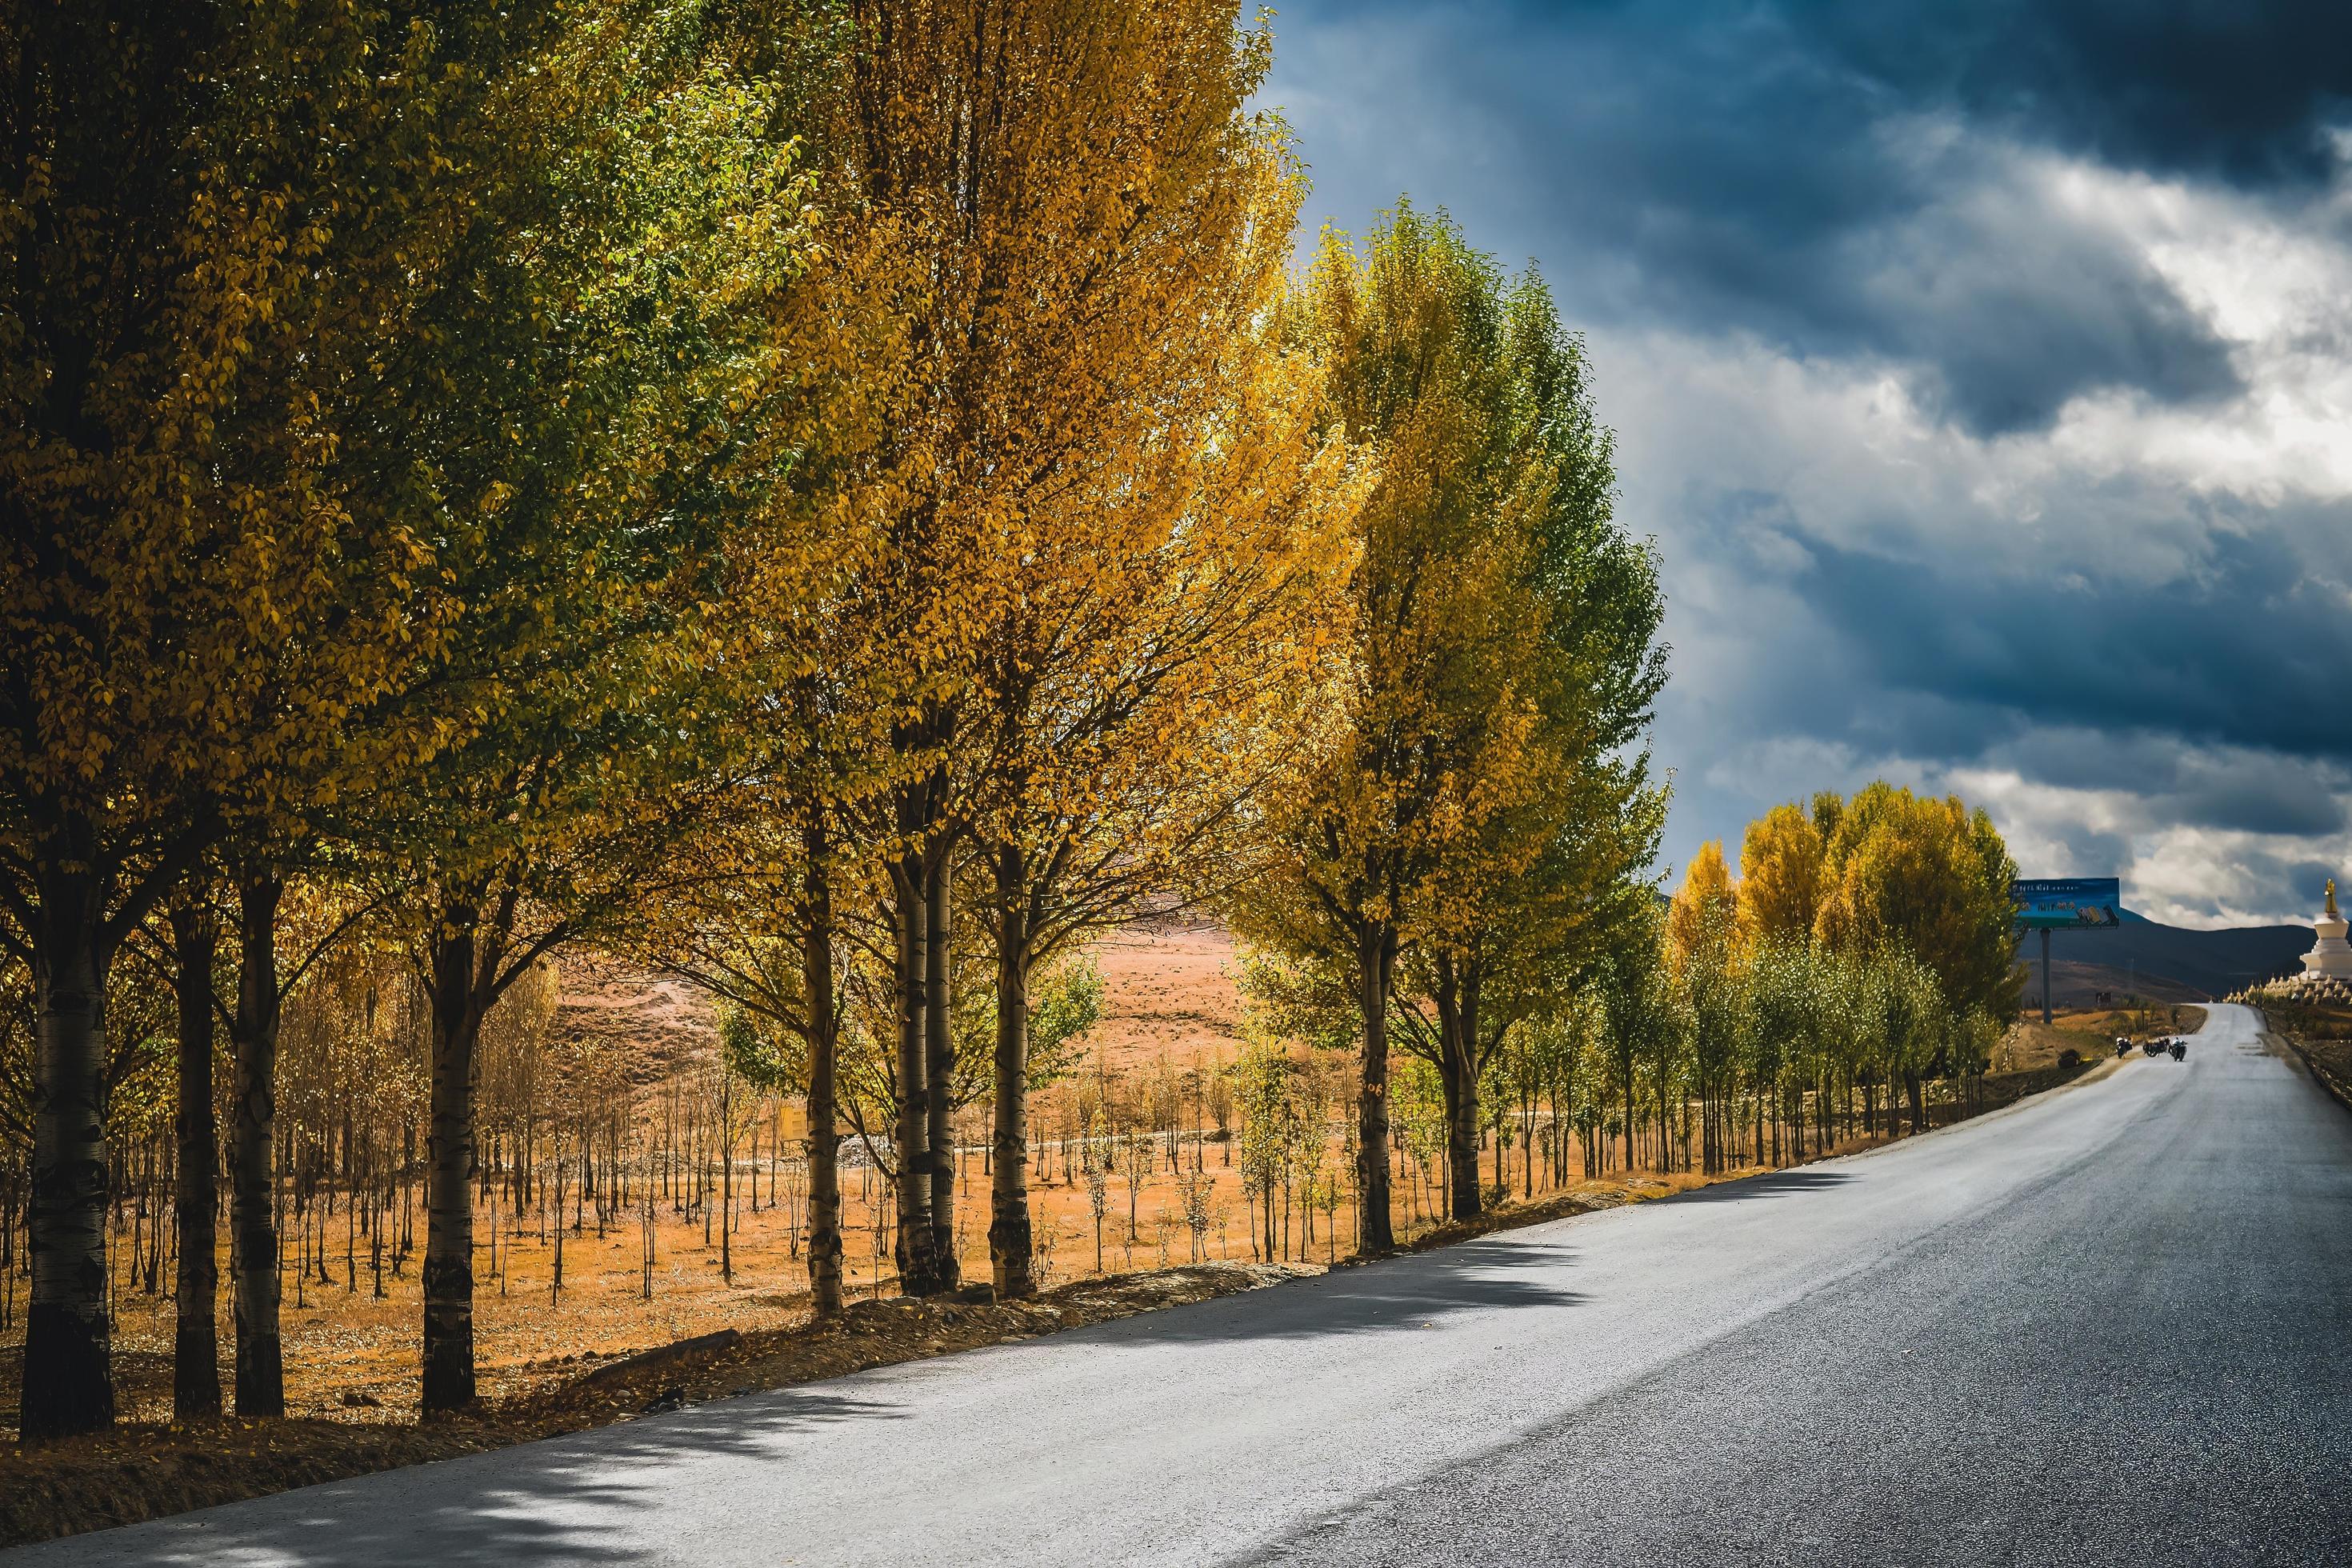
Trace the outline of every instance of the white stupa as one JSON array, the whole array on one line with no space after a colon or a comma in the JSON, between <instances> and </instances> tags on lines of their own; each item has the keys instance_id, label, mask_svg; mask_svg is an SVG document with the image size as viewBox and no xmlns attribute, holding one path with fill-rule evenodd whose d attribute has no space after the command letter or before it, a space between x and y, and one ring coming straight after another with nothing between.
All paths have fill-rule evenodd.
<instances>
[{"instance_id":1,"label":"white stupa","mask_svg":"<svg viewBox=\"0 0 2352 1568\"><path fill-rule=\"evenodd\" d=\"M2334 879L2327 880L2324 913L2314 922L2318 939L2314 950L2302 961L2305 975L2352 982L2352 943L2347 941L2347 921L2337 910Z\"/></svg>"}]
</instances>

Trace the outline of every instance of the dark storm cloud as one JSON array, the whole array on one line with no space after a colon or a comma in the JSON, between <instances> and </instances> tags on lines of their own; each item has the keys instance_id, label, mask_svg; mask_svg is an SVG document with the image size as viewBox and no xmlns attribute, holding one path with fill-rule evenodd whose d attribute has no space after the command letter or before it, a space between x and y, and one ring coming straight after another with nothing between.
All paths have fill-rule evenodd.
<instances>
[{"instance_id":1,"label":"dark storm cloud","mask_svg":"<svg viewBox=\"0 0 2352 1568\"><path fill-rule=\"evenodd\" d=\"M1847 346L1873 348L1923 367L1912 388L1924 404L1978 435L2001 435L2046 426L2071 397L2105 386L2130 386L2167 403L2212 402L2243 390L2224 347L2139 258L2105 236L2016 201L1988 214L1924 213L1875 249L1895 251L1868 273L1857 263L1836 286L1852 287L1872 313L1853 324Z\"/></svg>"},{"instance_id":2,"label":"dark storm cloud","mask_svg":"<svg viewBox=\"0 0 2352 1568\"><path fill-rule=\"evenodd\" d=\"M1315 209L1360 216L1411 186L1425 198L1513 213L1516 239L1541 256L1574 315L1756 332L1803 356L1877 355L1909 371L1922 400L1980 436L2041 427L2074 395L2122 385L2169 402L2214 399L2240 389L2224 346L2122 239L2014 180L2017 146L2086 151L2132 168L2218 170L2252 182L2281 183L2321 165L2320 128L2352 83L2351 26L2319 27L2320 6L2273 8L2252 22L2215 6L2157 8L2127 27L2116 5L1753 5L1717 0L1447 8L1308 6L1283 23L1299 78L1330 85L1353 76L1384 100L1342 157L1325 124L1307 151L1322 182ZM2107 50L2149 72L2099 68ZM1437 132L1433 142L1398 133L1403 121ZM2202 50L2216 63L2210 75L2189 68ZM2213 11L2202 21L2157 11Z\"/></svg>"},{"instance_id":3,"label":"dark storm cloud","mask_svg":"<svg viewBox=\"0 0 2352 1568\"><path fill-rule=\"evenodd\" d=\"M1973 117L2008 123L2032 138L2119 166L2220 177L2245 185L2310 181L2327 168L2317 129L2344 116L2352 95L2352 29L2342 0L2221 0L2128 4L2112 0L1974 0L1968 4L1860 2L1790 6L1793 27L1866 79L1910 99L1949 103Z\"/></svg>"},{"instance_id":4,"label":"dark storm cloud","mask_svg":"<svg viewBox=\"0 0 2352 1568\"><path fill-rule=\"evenodd\" d=\"M2270 772L2250 771L2172 797L2179 821L2240 831L2306 837L2334 834L2346 826L2347 812L2340 797L2314 789L2305 781Z\"/></svg>"},{"instance_id":5,"label":"dark storm cloud","mask_svg":"<svg viewBox=\"0 0 2352 1568\"><path fill-rule=\"evenodd\" d=\"M2308 578L2293 551L2271 537L2215 532L2204 570L2158 584L2102 583L2082 576L1984 571L1972 575L1921 560L1901 560L1815 542L1807 597L1816 613L1852 638L1874 679L1895 689L1932 693L1944 701L2031 716L2035 721L2108 731L2147 731L2210 743L2352 763L2352 710L2341 699L2346 672L2352 669L2352 622L2339 591ZM1979 753L1981 734L1962 734L1938 755ZM2283 810L2266 831L2307 831ZM2260 793L2239 785L2236 795L2250 809Z\"/></svg>"},{"instance_id":6,"label":"dark storm cloud","mask_svg":"<svg viewBox=\"0 0 2352 1568\"><path fill-rule=\"evenodd\" d=\"M2013 741L1987 749L1981 760L2049 786L2097 793L2125 788L2150 803L2152 814L2166 821L2232 831L2297 836L2327 835L2343 830L2348 819L2344 795L2352 792L2352 771L2323 761L2288 756L2274 752L2218 747L2184 750L2176 735L2154 731L2105 731L2052 724L2026 729Z\"/></svg>"}]
</instances>

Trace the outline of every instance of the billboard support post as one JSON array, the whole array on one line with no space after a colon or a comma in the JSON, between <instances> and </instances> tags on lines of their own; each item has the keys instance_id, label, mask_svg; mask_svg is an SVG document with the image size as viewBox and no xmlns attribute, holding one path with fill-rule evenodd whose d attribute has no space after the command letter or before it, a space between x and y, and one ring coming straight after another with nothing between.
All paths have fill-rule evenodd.
<instances>
[{"instance_id":1,"label":"billboard support post","mask_svg":"<svg viewBox=\"0 0 2352 1568\"><path fill-rule=\"evenodd\" d=\"M2039 931L2042 954L2042 1021L2046 1026L2053 1024L2051 954L2051 931L2046 926Z\"/></svg>"}]
</instances>

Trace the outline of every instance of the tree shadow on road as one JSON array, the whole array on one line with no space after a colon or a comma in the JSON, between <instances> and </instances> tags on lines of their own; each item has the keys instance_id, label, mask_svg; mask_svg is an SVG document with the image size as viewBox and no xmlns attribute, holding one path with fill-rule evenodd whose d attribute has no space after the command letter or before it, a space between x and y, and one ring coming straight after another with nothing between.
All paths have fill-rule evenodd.
<instances>
[{"instance_id":1,"label":"tree shadow on road","mask_svg":"<svg viewBox=\"0 0 2352 1568\"><path fill-rule=\"evenodd\" d=\"M1437 1325L1446 1315L1483 1310L1573 1307L1588 1299L1562 1283L1577 1258L1572 1248L1496 1237L1469 1242L1425 1253L1379 1259L1284 1285L1143 1314L1073 1332L1061 1338L1125 1343L1305 1338Z\"/></svg>"},{"instance_id":2,"label":"tree shadow on road","mask_svg":"<svg viewBox=\"0 0 2352 1568\"><path fill-rule=\"evenodd\" d=\"M1507 1231L1414 1254L1380 1258L1287 1285L1143 1314L1062 1337L1124 1343L1304 1338L1442 1324L1444 1316L1486 1310L1575 1307L1590 1299L1570 1286L1579 1255L1571 1247ZM1769 1173L1651 1201L1661 1205L1715 1204L1790 1196L1843 1186L1858 1179L1845 1171L1802 1168Z\"/></svg>"},{"instance_id":3,"label":"tree shadow on road","mask_svg":"<svg viewBox=\"0 0 2352 1568\"><path fill-rule=\"evenodd\" d=\"M1735 1202L1751 1199L1779 1197L1826 1190L1849 1184L1857 1179L1849 1172L1799 1168L1769 1173L1699 1188L1651 1201L1662 1205L1681 1205Z\"/></svg>"},{"instance_id":4,"label":"tree shadow on road","mask_svg":"<svg viewBox=\"0 0 2352 1568\"><path fill-rule=\"evenodd\" d=\"M268 1562L277 1568L352 1568L431 1563L455 1568L517 1568L538 1563L624 1564L679 1558L683 1542L673 1538L649 1547L642 1531L619 1528L645 1511L684 1505L672 1461L703 1462L727 1455L750 1462L792 1463L777 1440L843 1422L908 1418L898 1405L815 1389L791 1389L722 1400L588 1432L338 1481L117 1531L98 1531L25 1550L22 1563ZM777 1519L779 1556L788 1543L792 1521Z\"/></svg>"}]
</instances>

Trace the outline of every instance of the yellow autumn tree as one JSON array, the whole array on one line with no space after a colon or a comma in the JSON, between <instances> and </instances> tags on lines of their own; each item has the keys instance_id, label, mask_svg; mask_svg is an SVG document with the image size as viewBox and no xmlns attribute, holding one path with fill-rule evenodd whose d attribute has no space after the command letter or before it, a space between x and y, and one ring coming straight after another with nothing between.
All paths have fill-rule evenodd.
<instances>
[{"instance_id":1,"label":"yellow autumn tree","mask_svg":"<svg viewBox=\"0 0 2352 1568\"><path fill-rule=\"evenodd\" d=\"M1710 938L1711 931L1728 927L1743 893L1730 879L1720 840L1708 840L1697 847L1669 907L1665 931L1670 950L1678 961L1687 958Z\"/></svg>"},{"instance_id":2,"label":"yellow autumn tree","mask_svg":"<svg viewBox=\"0 0 2352 1568\"><path fill-rule=\"evenodd\" d=\"M962 820L989 886L981 901L995 952L994 1152L990 1250L1000 1296L1031 1292L1024 1099L1031 971L1076 937L1129 917L1150 897L1179 889L1202 897L1241 872L1246 811L1297 743L1296 716L1315 693L1323 651L1335 635L1361 474L1337 437L1318 429L1319 374L1306 354L1285 348L1257 323L1276 288L1296 191L1277 149L1239 127L1244 155L1203 174L1230 181L1242 218L1224 237L1169 234L1160 242L1192 250L1199 279L1136 363L1138 419L1120 437L1121 458L1026 516L1020 539L1005 542L1016 591L994 601L962 737L973 776ZM1121 313L1138 329L1150 322L1141 309Z\"/></svg>"},{"instance_id":3,"label":"yellow autumn tree","mask_svg":"<svg viewBox=\"0 0 2352 1568\"><path fill-rule=\"evenodd\" d=\"M840 265L857 273L856 293L894 321L903 357L880 368L890 437L838 479L874 523L877 545L846 602L864 634L854 689L888 716L889 784L860 810L857 837L885 855L878 909L893 958L897 1193L903 1288L915 1294L956 1283L949 1084L956 1065L950 980L956 872L969 860L984 872L998 964L997 1180L992 1247L1007 1293L1027 1288L1022 997L1028 968L1075 931L1118 917L1219 812L1234 771L1218 761L1257 727L1307 595L1344 563L1328 500L1346 473L1313 421L1314 377L1264 327L1296 217L1297 181L1276 126L1246 107L1265 75L1270 39L1223 0L1175 4L866 0L850 7L853 43L829 152L849 216ZM1254 639L1265 660L1245 669L1227 654Z\"/></svg>"},{"instance_id":4,"label":"yellow autumn tree","mask_svg":"<svg viewBox=\"0 0 2352 1568\"><path fill-rule=\"evenodd\" d=\"M1822 830L1801 807L1791 804L1776 806L1747 827L1741 851L1742 874L1738 890L1738 925L1743 945L1755 952L1769 943L1809 941L1818 914L1825 846Z\"/></svg>"},{"instance_id":5,"label":"yellow autumn tree","mask_svg":"<svg viewBox=\"0 0 2352 1568\"><path fill-rule=\"evenodd\" d=\"M842 601L852 664L836 671L845 700L873 704L888 755L885 787L853 808L852 832L880 861L875 911L888 936L898 1274L908 1294L926 1294L955 1284L953 1166L932 1152L948 1142L953 1050L950 956L957 728L971 687L983 602L1003 561L985 549L993 514L1026 489L1044 462L1081 449L1054 442L1050 383L1031 374L1053 346L1023 331L1030 307L1051 318L1063 299L1053 250L1022 217L1053 197L1059 169L1044 159L1047 149L1074 168L1066 121L1039 28L1075 22L1074 52L1091 41L1074 7L856 0L847 8L852 41L825 124L822 153L845 225L830 254L842 293L857 297L895 330L897 352L876 366L886 439L830 478L857 512L873 520L877 545Z\"/></svg>"},{"instance_id":6,"label":"yellow autumn tree","mask_svg":"<svg viewBox=\"0 0 2352 1568\"><path fill-rule=\"evenodd\" d=\"M2010 886L2016 872L2001 837L1981 807L1971 813L1957 795L1937 800L1879 781L1846 801L1825 844L1823 890L1814 929L1818 940L1833 950L1863 954L1897 948L1927 967L1954 1011L1976 1009L1999 1019L2013 1014L2023 973L2016 965Z\"/></svg>"},{"instance_id":7,"label":"yellow autumn tree","mask_svg":"<svg viewBox=\"0 0 2352 1568\"><path fill-rule=\"evenodd\" d=\"M112 1419L105 1289L104 1003L112 960L127 936L234 824L261 824L314 803L341 749L350 716L395 687L433 637L437 615L423 532L353 505L355 479L342 460L346 384L365 371L378 324L398 316L410 256L394 237L420 237L434 226L432 123L452 79L436 69L431 33L383 14L327 4L228 5L112 13L76 6L12 6L0 25L6 163L0 188L0 935L33 971L39 1023L31 1304L21 1424L28 1438L100 1427Z\"/></svg>"},{"instance_id":8,"label":"yellow autumn tree","mask_svg":"<svg viewBox=\"0 0 2352 1568\"><path fill-rule=\"evenodd\" d=\"M1747 888L1730 879L1719 840L1709 840L1697 848L1665 913L1665 954L1689 1031L1692 1083L1700 1105L1699 1129L1703 1166L1711 1173L1724 1168L1728 1137L1726 1108L1738 1080L1749 1014L1747 993L1753 951L1743 951L1738 924Z\"/></svg>"}]
</instances>

